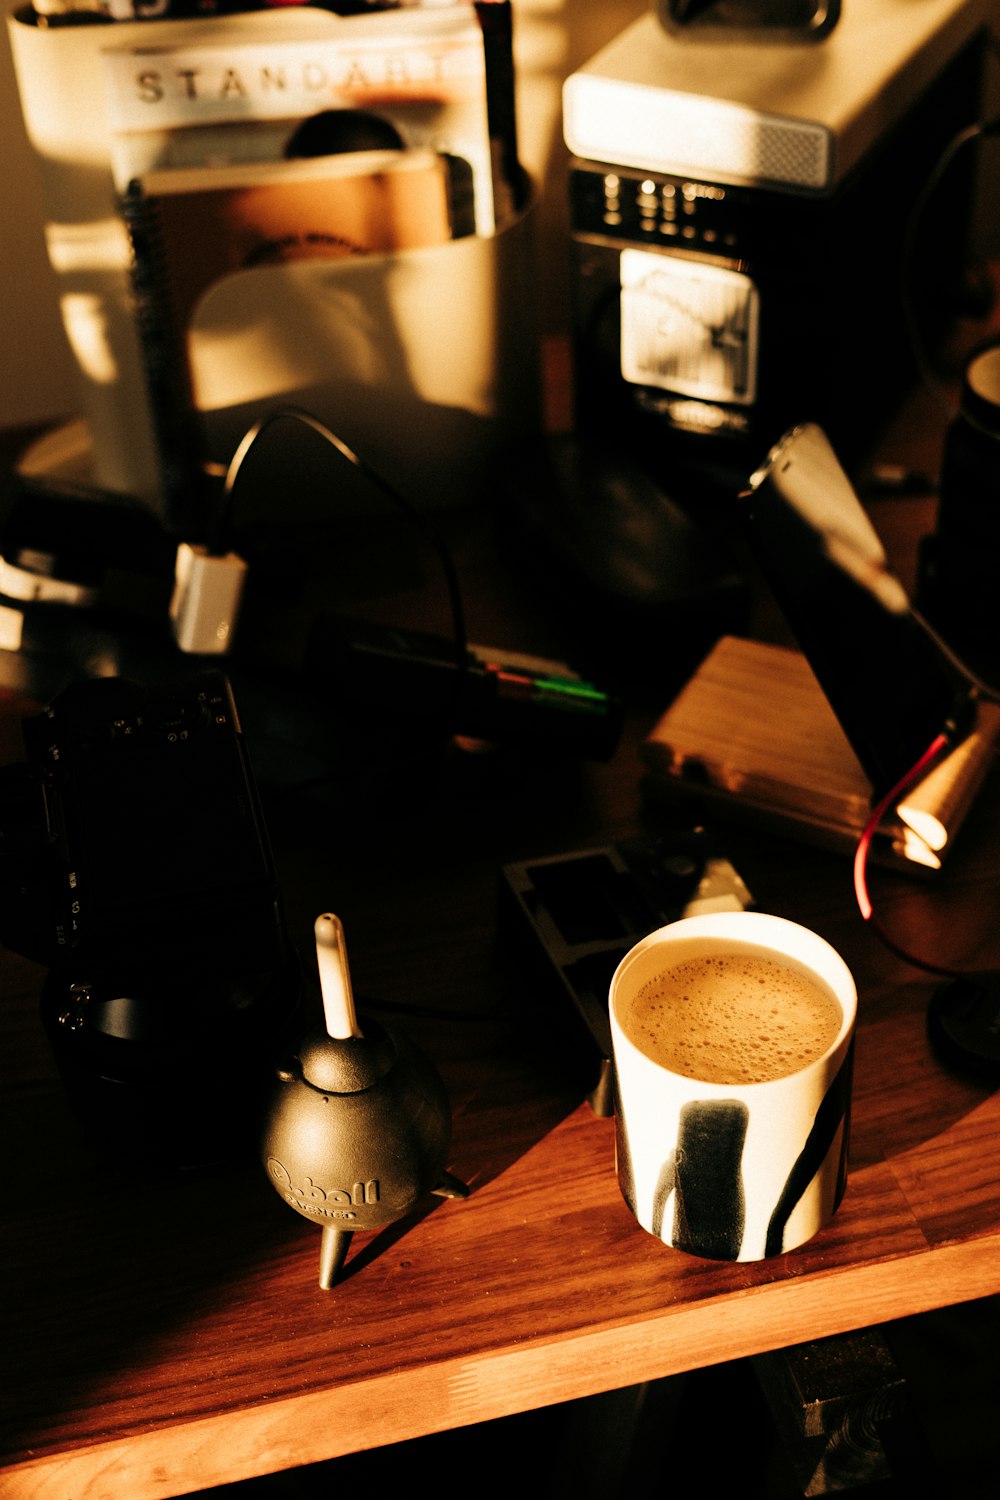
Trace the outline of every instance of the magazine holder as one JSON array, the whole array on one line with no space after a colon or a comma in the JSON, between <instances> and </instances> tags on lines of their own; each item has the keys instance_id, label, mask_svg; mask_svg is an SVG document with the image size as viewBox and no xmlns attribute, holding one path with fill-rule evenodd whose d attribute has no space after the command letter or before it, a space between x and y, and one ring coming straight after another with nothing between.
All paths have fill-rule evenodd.
<instances>
[{"instance_id":1,"label":"magazine holder","mask_svg":"<svg viewBox=\"0 0 1000 1500\"><path fill-rule=\"evenodd\" d=\"M278 404L306 406L416 503L431 506L457 503L476 494L507 441L537 428L538 394L530 245L531 203L505 215L501 227L477 222L475 232L439 245L335 261L298 261L244 271L208 291L188 329L193 399L208 458L224 464L248 426ZM109 52L157 73L177 49L215 48L238 62L243 50L264 38L274 46L274 57L344 23L345 18L307 8L282 9L212 18L38 27L26 11L15 12L8 24L24 119L40 168L49 255L58 280L62 316L79 379L81 409L88 435L89 480L105 489L138 499L169 523L171 506L158 407L149 392L148 354L136 314L132 246L120 211L122 131L109 90ZM184 122L172 142L183 151ZM245 125L268 127L254 119L250 103Z\"/></svg>"}]
</instances>

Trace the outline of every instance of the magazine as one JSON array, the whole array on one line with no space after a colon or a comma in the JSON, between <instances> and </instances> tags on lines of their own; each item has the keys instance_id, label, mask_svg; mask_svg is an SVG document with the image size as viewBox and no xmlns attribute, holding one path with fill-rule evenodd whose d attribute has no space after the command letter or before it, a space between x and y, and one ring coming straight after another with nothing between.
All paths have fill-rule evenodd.
<instances>
[{"instance_id":1,"label":"magazine","mask_svg":"<svg viewBox=\"0 0 1000 1500\"><path fill-rule=\"evenodd\" d=\"M104 51L104 71L112 139L112 164L116 188L123 193L134 179L152 171L296 158L393 143L405 149L433 149L448 161L454 234L492 235L518 209L520 194L510 53L510 0L480 0L475 4L428 8L414 7L349 16L295 7L264 13L227 39L220 27L212 27L205 41L171 46L146 45L110 46Z\"/></svg>"}]
</instances>

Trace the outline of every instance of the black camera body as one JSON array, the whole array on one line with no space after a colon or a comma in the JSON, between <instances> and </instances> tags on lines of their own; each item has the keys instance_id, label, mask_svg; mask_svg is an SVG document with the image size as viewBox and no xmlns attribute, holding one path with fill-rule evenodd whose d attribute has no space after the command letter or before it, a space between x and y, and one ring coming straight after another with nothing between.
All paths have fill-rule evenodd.
<instances>
[{"instance_id":1,"label":"black camera body","mask_svg":"<svg viewBox=\"0 0 1000 1500\"><path fill-rule=\"evenodd\" d=\"M203 1165L253 1149L256 1112L271 1058L281 1047L297 1006L298 970L286 935L278 885L252 768L230 685L224 674L209 670L176 683L146 685L123 678L98 678L73 684L21 727L28 759L0 777L0 942L50 969L42 995L42 1018L70 1097L95 1145L163 1167Z\"/></svg>"}]
</instances>

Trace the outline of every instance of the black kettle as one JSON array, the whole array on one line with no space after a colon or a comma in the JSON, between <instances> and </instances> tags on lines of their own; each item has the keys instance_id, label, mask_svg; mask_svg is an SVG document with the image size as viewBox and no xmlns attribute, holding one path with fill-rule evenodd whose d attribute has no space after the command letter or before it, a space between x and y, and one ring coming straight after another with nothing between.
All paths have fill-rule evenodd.
<instances>
[{"instance_id":1,"label":"black kettle","mask_svg":"<svg viewBox=\"0 0 1000 1500\"><path fill-rule=\"evenodd\" d=\"M363 1033L356 1015L342 923L333 913L323 913L314 923L325 1027L306 1033L295 1056L279 1068L265 1111L261 1155L271 1184L294 1210L323 1227L319 1286L331 1289L344 1263L353 1232L376 1230L403 1217L428 1193L451 1197L466 1197L468 1188L444 1169L451 1138L451 1110L446 1090L434 1066L401 1032L367 1019Z\"/></svg>"}]
</instances>

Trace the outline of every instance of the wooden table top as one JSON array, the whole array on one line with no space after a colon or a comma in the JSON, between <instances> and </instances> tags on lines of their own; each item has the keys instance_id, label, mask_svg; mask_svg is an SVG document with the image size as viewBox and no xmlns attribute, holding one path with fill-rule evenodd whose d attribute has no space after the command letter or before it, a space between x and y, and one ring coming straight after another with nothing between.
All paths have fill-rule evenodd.
<instances>
[{"instance_id":1,"label":"wooden table top","mask_svg":"<svg viewBox=\"0 0 1000 1500\"><path fill-rule=\"evenodd\" d=\"M375 796L357 819L277 819L270 829L295 940L306 945L314 914L332 908L344 919L357 993L384 1006L439 1067L453 1106L451 1170L471 1187L467 1200L436 1200L375 1236L356 1236L342 1281L329 1293L318 1288L319 1230L284 1206L257 1165L163 1182L118 1170L81 1143L38 1020L41 968L8 952L0 953L0 1105L8 1183L3 1199L4 1334L0 1338L0 1496L26 1500L152 1500L540 1406L985 1295L1000 1288L1000 1176L995 1165L1000 1099L991 1086L950 1073L930 1051L924 1022L935 980L895 958L858 916L847 858L736 825L726 830L726 847L760 907L809 924L840 949L857 978L860 1000L849 1188L833 1223L804 1248L762 1264L714 1264L668 1250L635 1226L615 1183L613 1121L598 1117L535 1041L534 994L504 970L497 942L498 868L505 863L595 846L657 828L660 815L642 797L639 746L658 705L634 707L619 751L609 763L466 756L393 800ZM962 968L1000 967L1000 793L990 778L944 872L932 880L878 870L870 881L881 920L903 947ZM905 572L914 538L930 523L928 499L886 501L877 518ZM495 572L489 532L467 515L448 521L461 557ZM469 597L472 637L504 620L505 582ZM20 698L5 701L3 757L17 759Z\"/></svg>"}]
</instances>

